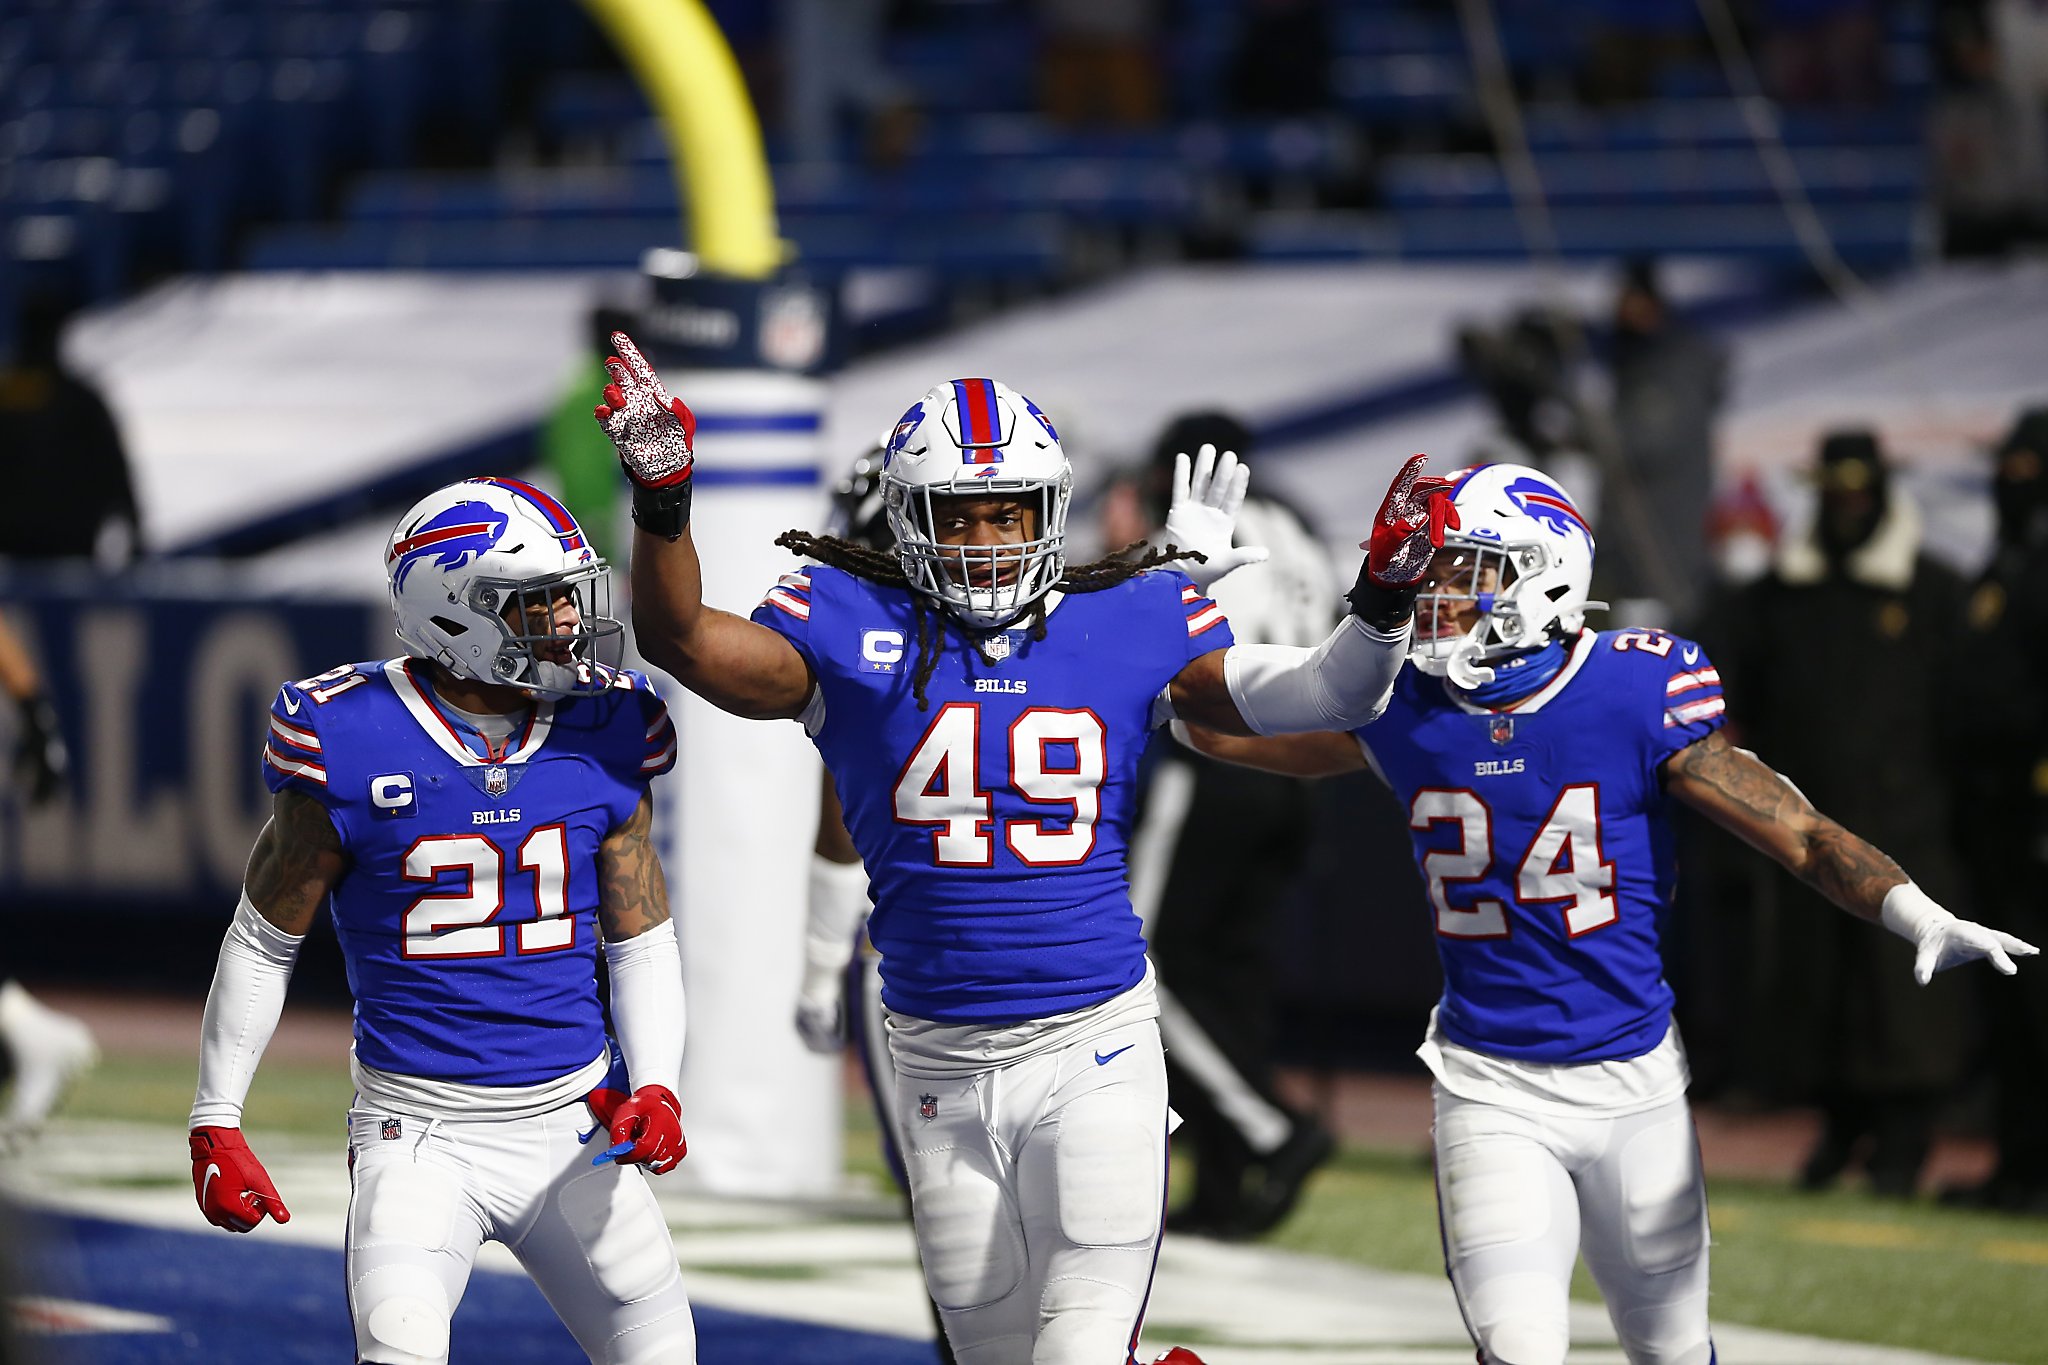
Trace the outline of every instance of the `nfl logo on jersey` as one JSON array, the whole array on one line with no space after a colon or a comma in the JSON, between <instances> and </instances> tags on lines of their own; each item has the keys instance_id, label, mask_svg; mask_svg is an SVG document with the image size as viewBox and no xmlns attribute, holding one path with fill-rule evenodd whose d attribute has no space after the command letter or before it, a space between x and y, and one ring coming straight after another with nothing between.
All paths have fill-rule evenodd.
<instances>
[{"instance_id":1,"label":"nfl logo on jersey","mask_svg":"<svg viewBox=\"0 0 2048 1365\"><path fill-rule=\"evenodd\" d=\"M385 1141L395 1141L400 1139L402 1135L402 1124L400 1119L394 1117L382 1119L380 1129L381 1139Z\"/></svg>"},{"instance_id":2,"label":"nfl logo on jersey","mask_svg":"<svg viewBox=\"0 0 2048 1365\"><path fill-rule=\"evenodd\" d=\"M1498 715L1490 718L1489 735L1494 745L1506 745L1512 741L1514 734L1514 720L1512 716Z\"/></svg>"},{"instance_id":3,"label":"nfl logo on jersey","mask_svg":"<svg viewBox=\"0 0 2048 1365\"><path fill-rule=\"evenodd\" d=\"M935 1120L938 1112L938 1103L936 1095L927 1093L920 1096L919 1111L920 1117L927 1122Z\"/></svg>"},{"instance_id":4,"label":"nfl logo on jersey","mask_svg":"<svg viewBox=\"0 0 2048 1365\"><path fill-rule=\"evenodd\" d=\"M484 790L490 797L501 797L509 790L509 774L504 766L491 766L486 773Z\"/></svg>"}]
</instances>

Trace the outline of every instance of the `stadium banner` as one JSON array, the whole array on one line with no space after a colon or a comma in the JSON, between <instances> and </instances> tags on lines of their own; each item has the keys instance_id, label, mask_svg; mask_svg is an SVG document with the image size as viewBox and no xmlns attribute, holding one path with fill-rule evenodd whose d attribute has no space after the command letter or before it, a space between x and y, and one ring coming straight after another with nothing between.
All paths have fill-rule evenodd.
<instances>
[{"instance_id":1,"label":"stadium banner","mask_svg":"<svg viewBox=\"0 0 2048 1365\"><path fill-rule=\"evenodd\" d=\"M84 573L0 576L0 608L26 644L60 719L70 758L68 789L54 801L32 808L12 785L0 797L0 915L60 898L122 903L122 907L219 918L234 903L251 847L271 809L260 769L268 706L280 685L343 663L397 653L383 603L279 597L224 584L218 571L177 572L154 568L114 580ZM10 707L0 717L12 750Z\"/></svg>"}]
</instances>

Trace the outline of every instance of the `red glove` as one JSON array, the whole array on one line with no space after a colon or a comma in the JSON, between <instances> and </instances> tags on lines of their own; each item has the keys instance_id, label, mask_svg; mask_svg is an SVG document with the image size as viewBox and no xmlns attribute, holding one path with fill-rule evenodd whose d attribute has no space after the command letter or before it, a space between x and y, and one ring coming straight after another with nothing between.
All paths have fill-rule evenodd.
<instances>
[{"instance_id":1,"label":"red glove","mask_svg":"<svg viewBox=\"0 0 2048 1365\"><path fill-rule=\"evenodd\" d=\"M189 1136L196 1199L206 1219L217 1227L236 1232L251 1232L267 1213L280 1225L290 1221L290 1214L260 1162L247 1145L239 1129L205 1126L193 1129Z\"/></svg>"},{"instance_id":2,"label":"red glove","mask_svg":"<svg viewBox=\"0 0 2048 1365\"><path fill-rule=\"evenodd\" d=\"M602 424L632 482L644 489L672 488L691 478L696 419L684 401L670 397L655 371L625 332L614 332L611 339L617 353L604 362L611 381L602 391L603 401L594 410L594 417Z\"/></svg>"},{"instance_id":3,"label":"red glove","mask_svg":"<svg viewBox=\"0 0 2048 1365\"><path fill-rule=\"evenodd\" d=\"M606 1126L612 1144L632 1142L632 1149L616 1158L619 1164L646 1164L652 1174L667 1174L686 1155L687 1147L681 1125L679 1101L669 1088L658 1085L647 1085L627 1096L616 1090L602 1089L591 1092L585 1099L598 1121Z\"/></svg>"},{"instance_id":4,"label":"red glove","mask_svg":"<svg viewBox=\"0 0 2048 1365\"><path fill-rule=\"evenodd\" d=\"M1451 499L1454 479L1422 476L1426 455L1414 455L1395 477L1374 520L1369 539L1360 546L1368 551L1367 564L1372 581L1383 587L1404 588L1420 580L1435 549L1442 547L1445 529L1458 529L1462 523Z\"/></svg>"}]
</instances>

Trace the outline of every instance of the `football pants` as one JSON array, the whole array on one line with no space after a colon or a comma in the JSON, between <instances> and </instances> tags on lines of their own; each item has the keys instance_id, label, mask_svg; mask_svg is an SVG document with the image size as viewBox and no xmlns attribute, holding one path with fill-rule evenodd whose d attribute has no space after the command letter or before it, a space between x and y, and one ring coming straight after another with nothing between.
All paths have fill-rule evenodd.
<instances>
[{"instance_id":1,"label":"football pants","mask_svg":"<svg viewBox=\"0 0 2048 1365\"><path fill-rule=\"evenodd\" d=\"M665 1220L639 1168L612 1163L594 1167L579 1135L594 1122L581 1100L545 1114L519 1120L449 1120L360 1108L349 1113L352 1192L347 1225L347 1280L359 1360L384 1365L440 1365L449 1358L449 1325L483 1241L495 1239L515 1254L589 1358L604 1365L695 1365L695 1327Z\"/></svg>"}]
</instances>

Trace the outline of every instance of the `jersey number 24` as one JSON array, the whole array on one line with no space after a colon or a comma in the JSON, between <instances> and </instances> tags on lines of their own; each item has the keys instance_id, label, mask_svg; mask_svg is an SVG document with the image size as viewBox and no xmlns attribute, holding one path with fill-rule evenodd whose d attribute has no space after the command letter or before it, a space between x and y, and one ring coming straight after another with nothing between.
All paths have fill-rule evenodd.
<instances>
[{"instance_id":1,"label":"jersey number 24","mask_svg":"<svg viewBox=\"0 0 2048 1365\"><path fill-rule=\"evenodd\" d=\"M1568 935L1574 937L1607 926L1618 918L1614 865L1601 859L1598 788L1594 783L1566 786L1521 858L1515 877L1514 894L1518 906L1560 902ZM1502 938L1511 934L1506 908L1499 899L1481 897L1462 907L1449 903L1452 885L1487 879L1494 859L1490 808L1470 789L1432 789L1419 790L1410 807L1410 829L1425 832L1438 823L1455 823L1461 832L1458 848L1428 850L1421 862L1440 935L1469 939Z\"/></svg>"}]
</instances>

